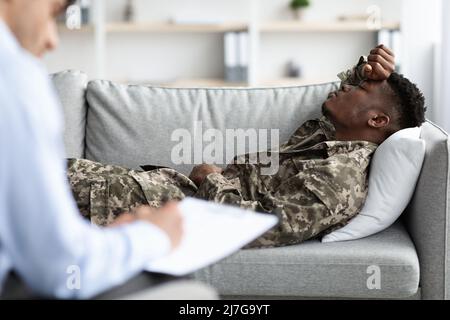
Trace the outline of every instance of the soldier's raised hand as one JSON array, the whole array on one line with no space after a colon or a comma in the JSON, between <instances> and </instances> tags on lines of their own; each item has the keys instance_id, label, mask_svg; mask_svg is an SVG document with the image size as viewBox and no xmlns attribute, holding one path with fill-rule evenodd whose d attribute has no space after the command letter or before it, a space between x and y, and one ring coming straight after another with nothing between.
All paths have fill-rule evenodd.
<instances>
[{"instance_id":1,"label":"soldier's raised hand","mask_svg":"<svg viewBox=\"0 0 450 320\"><path fill-rule=\"evenodd\" d=\"M368 63L364 66L363 70L364 76L371 80L380 81L388 79L391 74L395 71L395 56L392 50L381 44L370 51L370 55L368 57Z\"/></svg>"}]
</instances>

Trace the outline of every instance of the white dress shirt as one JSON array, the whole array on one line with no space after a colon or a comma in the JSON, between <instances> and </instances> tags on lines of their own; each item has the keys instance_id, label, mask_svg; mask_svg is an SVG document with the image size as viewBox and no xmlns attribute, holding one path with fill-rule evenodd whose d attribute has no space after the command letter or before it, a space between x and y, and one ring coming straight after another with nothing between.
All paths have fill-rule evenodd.
<instances>
[{"instance_id":1,"label":"white dress shirt","mask_svg":"<svg viewBox=\"0 0 450 320\"><path fill-rule=\"evenodd\" d=\"M0 18L0 292L7 274L13 269L36 293L59 298L89 298L124 282L142 271L149 261L167 254L170 250L170 240L163 231L150 223L137 222L119 227L102 229L91 225L80 216L70 190L65 173L62 114L53 88L46 71L40 61L23 49L4 22Z\"/></svg>"}]
</instances>

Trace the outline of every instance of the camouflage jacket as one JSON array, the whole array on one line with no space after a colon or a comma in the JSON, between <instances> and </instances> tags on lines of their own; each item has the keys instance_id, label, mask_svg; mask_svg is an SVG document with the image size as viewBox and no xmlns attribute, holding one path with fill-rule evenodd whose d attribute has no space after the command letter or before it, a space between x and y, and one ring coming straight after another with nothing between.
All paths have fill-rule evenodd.
<instances>
[{"instance_id":1,"label":"camouflage jacket","mask_svg":"<svg viewBox=\"0 0 450 320\"><path fill-rule=\"evenodd\" d=\"M209 174L196 193L197 197L221 203L232 204L257 211L276 213L280 219L278 227L270 231L252 243L250 247L262 247L294 244L328 232L344 225L359 212L364 203L367 193L369 163L377 145L366 141L334 141L334 126L324 116L320 119L308 121L300 127L280 149L279 158L279 171L273 175L262 175L260 164L230 164L222 174Z\"/></svg>"}]
</instances>

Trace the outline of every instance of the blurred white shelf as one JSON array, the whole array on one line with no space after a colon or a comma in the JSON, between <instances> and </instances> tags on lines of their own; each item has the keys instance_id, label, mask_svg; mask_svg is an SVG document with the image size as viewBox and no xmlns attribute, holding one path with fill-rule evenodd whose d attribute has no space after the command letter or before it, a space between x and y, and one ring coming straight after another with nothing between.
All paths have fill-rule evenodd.
<instances>
[{"instance_id":1,"label":"blurred white shelf","mask_svg":"<svg viewBox=\"0 0 450 320\"><path fill-rule=\"evenodd\" d=\"M366 22L362 21L347 21L343 22L339 21L332 22L314 21L309 22L293 21L277 21L275 22L261 23L261 32L279 33L286 32L373 32L381 29L396 30L400 29L400 22L385 22L381 24L381 28L376 29L370 28Z\"/></svg>"},{"instance_id":2,"label":"blurred white shelf","mask_svg":"<svg viewBox=\"0 0 450 320\"><path fill-rule=\"evenodd\" d=\"M110 33L219 33L245 31L249 29L249 25L245 23L234 23L209 24L188 24L160 23L107 23L105 26L105 32ZM388 30L400 30L400 22L383 22L380 29L373 29L369 28L366 22L360 21L352 22L347 21L343 22L337 21L333 22L317 21L306 22L296 21L275 21L262 23L259 28L262 33L320 32L370 32L377 31L381 29ZM70 30L62 24L59 27L61 31L86 32L93 32L95 27L90 25L83 26L79 29Z\"/></svg>"},{"instance_id":3,"label":"blurred white shelf","mask_svg":"<svg viewBox=\"0 0 450 320\"><path fill-rule=\"evenodd\" d=\"M106 26L106 32L111 33L117 33L136 32L140 33L144 32L155 33L221 33L235 31L242 31L247 30L248 26L244 23L232 23L210 24L185 24L163 23L108 23Z\"/></svg>"}]
</instances>

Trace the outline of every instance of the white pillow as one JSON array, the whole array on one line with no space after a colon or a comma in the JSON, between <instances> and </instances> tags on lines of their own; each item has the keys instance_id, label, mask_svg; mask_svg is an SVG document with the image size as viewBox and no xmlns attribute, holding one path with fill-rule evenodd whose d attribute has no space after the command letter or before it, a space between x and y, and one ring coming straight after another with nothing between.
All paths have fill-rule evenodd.
<instances>
[{"instance_id":1,"label":"white pillow","mask_svg":"<svg viewBox=\"0 0 450 320\"><path fill-rule=\"evenodd\" d=\"M369 176L368 195L361 212L346 225L323 237L321 242L332 242L358 239L372 235L386 229L396 221L408 204L413 194L422 166L425 155L425 142L420 139L421 128L416 127L401 130L393 134L378 147L372 159Z\"/></svg>"}]
</instances>

